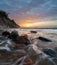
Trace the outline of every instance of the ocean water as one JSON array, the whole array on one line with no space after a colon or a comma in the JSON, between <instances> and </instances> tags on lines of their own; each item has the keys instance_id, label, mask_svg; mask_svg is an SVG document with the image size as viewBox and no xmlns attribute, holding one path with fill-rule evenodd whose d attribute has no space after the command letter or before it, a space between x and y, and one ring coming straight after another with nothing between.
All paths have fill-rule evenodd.
<instances>
[{"instance_id":1,"label":"ocean water","mask_svg":"<svg viewBox=\"0 0 57 65\"><path fill-rule=\"evenodd\" d=\"M28 37L28 38L32 44L30 45L26 48L27 52L27 56L26 54L25 56L20 58L15 61L17 62L15 62L11 65L16 65L16 63L17 63L22 59L24 60L18 65L25 65L23 61L25 60L23 59L27 59L25 58L29 57L33 60L34 64L32 65L57 65L57 57L51 57L42 51L42 50L48 48L46 49L51 49L55 51L56 51L57 54L57 50L54 49L57 47L57 29L9 29L6 31L10 31L10 32L14 30L18 31L18 33L20 36L23 35L27 35ZM41 36L51 40L53 42L45 42L38 39L37 38ZM10 50L9 49L6 44L4 48L3 46L4 49ZM31 31L35 31L38 33L31 33ZM7 40L7 42L12 42L9 40ZM2 49L2 47L0 47L0 49ZM6 30L5 28L4 30Z\"/></svg>"},{"instance_id":2,"label":"ocean water","mask_svg":"<svg viewBox=\"0 0 57 65\"><path fill-rule=\"evenodd\" d=\"M29 37L33 38L39 36L41 36L49 38L53 40L57 40L57 29L8 29L8 31L13 31L14 30L18 31L19 35L22 35L27 34ZM35 34L33 34L29 31L37 31L37 33ZM5 28L5 30L6 30L6 29ZM32 37L32 36L33 36L34 37Z\"/></svg>"}]
</instances>

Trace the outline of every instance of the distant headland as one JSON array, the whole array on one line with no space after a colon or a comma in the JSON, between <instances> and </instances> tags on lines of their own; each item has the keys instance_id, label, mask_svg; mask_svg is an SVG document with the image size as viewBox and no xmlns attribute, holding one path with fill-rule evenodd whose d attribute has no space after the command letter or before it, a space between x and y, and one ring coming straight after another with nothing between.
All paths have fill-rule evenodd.
<instances>
[{"instance_id":1,"label":"distant headland","mask_svg":"<svg viewBox=\"0 0 57 65\"><path fill-rule=\"evenodd\" d=\"M0 29L3 28L1 29L6 28L20 28L20 26L15 23L15 21L10 19L8 15L5 11L1 11L0 9Z\"/></svg>"}]
</instances>

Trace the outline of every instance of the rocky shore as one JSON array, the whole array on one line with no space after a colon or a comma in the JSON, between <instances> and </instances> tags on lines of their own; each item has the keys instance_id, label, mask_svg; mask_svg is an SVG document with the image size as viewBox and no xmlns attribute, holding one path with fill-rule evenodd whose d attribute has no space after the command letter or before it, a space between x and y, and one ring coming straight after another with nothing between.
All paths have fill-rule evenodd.
<instances>
[{"instance_id":1,"label":"rocky shore","mask_svg":"<svg viewBox=\"0 0 57 65\"><path fill-rule=\"evenodd\" d=\"M53 42L53 41L49 39L42 37L36 37L34 40L32 37L32 39L26 34L22 35L18 35L20 34L15 30L11 31L13 32L6 31L2 31L0 37L0 65L56 65L57 63L57 46L56 48L54 44L53 46L55 47L50 47L53 45L50 44L50 45L46 47L47 43L54 43ZM30 33L34 35L34 34L38 34L36 33ZM41 45L41 43L44 44L46 45Z\"/></svg>"}]
</instances>

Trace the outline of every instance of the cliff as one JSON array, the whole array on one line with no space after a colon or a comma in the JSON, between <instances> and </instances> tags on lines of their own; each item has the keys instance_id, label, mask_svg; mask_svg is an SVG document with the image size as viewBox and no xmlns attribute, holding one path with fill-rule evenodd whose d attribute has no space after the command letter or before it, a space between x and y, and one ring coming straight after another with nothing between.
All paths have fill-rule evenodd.
<instances>
[{"instance_id":1,"label":"cliff","mask_svg":"<svg viewBox=\"0 0 57 65\"><path fill-rule=\"evenodd\" d=\"M16 24L14 20L12 20L9 18L7 13L3 11L0 11L0 28L19 28L20 26Z\"/></svg>"}]
</instances>

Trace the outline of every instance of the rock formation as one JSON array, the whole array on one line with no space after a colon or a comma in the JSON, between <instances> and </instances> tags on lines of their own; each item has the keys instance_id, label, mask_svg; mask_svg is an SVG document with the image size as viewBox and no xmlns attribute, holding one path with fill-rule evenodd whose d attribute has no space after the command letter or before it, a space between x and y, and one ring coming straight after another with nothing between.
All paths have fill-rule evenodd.
<instances>
[{"instance_id":1,"label":"rock formation","mask_svg":"<svg viewBox=\"0 0 57 65\"><path fill-rule=\"evenodd\" d=\"M0 28L19 28L20 26L16 24L14 20L12 20L9 18L7 13L3 11L0 11Z\"/></svg>"}]
</instances>

